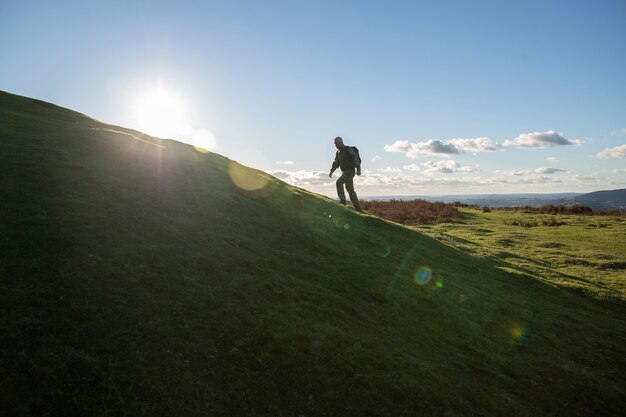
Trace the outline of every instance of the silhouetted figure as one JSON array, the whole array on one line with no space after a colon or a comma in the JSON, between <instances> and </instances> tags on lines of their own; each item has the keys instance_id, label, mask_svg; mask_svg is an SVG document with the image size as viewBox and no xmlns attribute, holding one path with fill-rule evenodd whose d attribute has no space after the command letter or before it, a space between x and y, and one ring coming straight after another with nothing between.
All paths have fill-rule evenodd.
<instances>
[{"instance_id":1,"label":"silhouetted figure","mask_svg":"<svg viewBox=\"0 0 626 417\"><path fill-rule=\"evenodd\" d=\"M343 141L341 137L335 137L334 142L337 149L335 158L328 177L332 177L334 171L339 167L343 173L336 182L337 192L341 204L346 205L346 199L344 191L344 184L351 201L354 207L357 211L362 212L357 195L354 189L353 179L356 171L356 175L361 175L361 162L358 150L354 147L344 145Z\"/></svg>"}]
</instances>

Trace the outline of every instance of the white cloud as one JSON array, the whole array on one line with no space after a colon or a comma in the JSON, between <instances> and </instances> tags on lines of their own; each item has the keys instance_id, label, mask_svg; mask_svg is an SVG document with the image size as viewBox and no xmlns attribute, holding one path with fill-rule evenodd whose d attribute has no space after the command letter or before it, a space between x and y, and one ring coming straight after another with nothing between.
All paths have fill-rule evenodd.
<instances>
[{"instance_id":1,"label":"white cloud","mask_svg":"<svg viewBox=\"0 0 626 417\"><path fill-rule=\"evenodd\" d=\"M411 165L407 165L403 166L403 169L410 171L420 171L421 169L419 165L415 164L409 164Z\"/></svg>"},{"instance_id":2,"label":"white cloud","mask_svg":"<svg viewBox=\"0 0 626 417\"><path fill-rule=\"evenodd\" d=\"M439 161L437 162L429 161L421 165L425 166L425 173L429 174L434 172L447 173L452 173L461 166L456 162L451 160L445 161Z\"/></svg>"},{"instance_id":3,"label":"white cloud","mask_svg":"<svg viewBox=\"0 0 626 417\"><path fill-rule=\"evenodd\" d=\"M384 150L388 152L404 153L408 157L415 158L419 155L436 155L447 156L461 153L454 145L445 143L439 140L430 140L426 142L411 143L407 141L398 140L391 145L385 145Z\"/></svg>"},{"instance_id":4,"label":"white cloud","mask_svg":"<svg viewBox=\"0 0 626 417\"><path fill-rule=\"evenodd\" d=\"M277 161L276 164L281 165L294 165L294 162L289 160L285 161Z\"/></svg>"},{"instance_id":5,"label":"white cloud","mask_svg":"<svg viewBox=\"0 0 626 417\"><path fill-rule=\"evenodd\" d=\"M546 158L546 161L556 163L560 163L560 162L557 157L551 156Z\"/></svg>"},{"instance_id":6,"label":"white cloud","mask_svg":"<svg viewBox=\"0 0 626 417\"><path fill-rule=\"evenodd\" d=\"M452 139L447 141L437 140L429 140L425 142L418 142L412 143L408 141L399 140L390 145L386 145L383 149L387 152L392 152L403 153L408 157L415 158L419 155L435 155L447 157L451 155L460 154L466 152L490 152L499 149L499 145L495 144L489 137L482 137L481 138L467 139L462 138Z\"/></svg>"},{"instance_id":7,"label":"white cloud","mask_svg":"<svg viewBox=\"0 0 626 417\"><path fill-rule=\"evenodd\" d=\"M308 186L320 186L329 183L330 179L327 172L319 171L306 171L302 170L298 171L274 170L267 170L266 172L290 184L305 188Z\"/></svg>"},{"instance_id":8,"label":"white cloud","mask_svg":"<svg viewBox=\"0 0 626 417\"><path fill-rule=\"evenodd\" d=\"M429 175L437 172L447 174L457 172L473 172L475 169L475 167L467 166L462 166L455 161L451 160L442 160L437 162L429 161L421 165L425 167L424 172Z\"/></svg>"},{"instance_id":9,"label":"white cloud","mask_svg":"<svg viewBox=\"0 0 626 417\"><path fill-rule=\"evenodd\" d=\"M566 170L554 168L546 167L541 167L543 168L538 168L534 170L535 173L544 174L552 174L560 172L566 172Z\"/></svg>"},{"instance_id":10,"label":"white cloud","mask_svg":"<svg viewBox=\"0 0 626 417\"><path fill-rule=\"evenodd\" d=\"M626 168L622 168L624 169L616 169L611 172L618 174L616 173L626 173Z\"/></svg>"},{"instance_id":11,"label":"white cloud","mask_svg":"<svg viewBox=\"0 0 626 417\"><path fill-rule=\"evenodd\" d=\"M355 178L355 185L359 195L396 195L443 194L534 192L558 192L564 189L578 189L592 191L611 184L622 187L626 183L613 181L609 178L599 177L591 175L566 175L558 176L537 174L534 170L505 172L495 176L481 176L470 174L459 176L452 176L420 175L415 172L405 171L398 173L383 173L365 170L362 176ZM267 172L293 185L326 195L336 199L335 188L336 175L332 179L328 177L328 173L320 171L297 171L271 170ZM461 169L449 160L439 161L447 164L449 169ZM436 166L436 161L429 164ZM620 171L626 173L626 168Z\"/></svg>"},{"instance_id":12,"label":"white cloud","mask_svg":"<svg viewBox=\"0 0 626 417\"><path fill-rule=\"evenodd\" d=\"M386 175L378 173L366 173L357 179L356 187L361 189L378 190L392 190L405 191L409 188L413 188L432 187L436 189L442 185L454 187L462 187L467 184L476 185L482 185L489 184L491 180L478 177L472 178L446 177L417 176L404 174L394 175Z\"/></svg>"},{"instance_id":13,"label":"white cloud","mask_svg":"<svg viewBox=\"0 0 626 417\"><path fill-rule=\"evenodd\" d=\"M488 137L479 137L481 138L465 139L461 138L453 139L447 142L453 145L458 149L467 152L490 152L495 151L499 149L499 145L493 143L493 141Z\"/></svg>"},{"instance_id":14,"label":"white cloud","mask_svg":"<svg viewBox=\"0 0 626 417\"><path fill-rule=\"evenodd\" d=\"M471 166L462 166L457 169L457 172L462 172L466 173L473 172L477 170L477 167Z\"/></svg>"},{"instance_id":15,"label":"white cloud","mask_svg":"<svg viewBox=\"0 0 626 417\"><path fill-rule=\"evenodd\" d=\"M522 134L512 140L506 140L503 145L504 147L521 148L543 148L551 146L574 145L578 145L583 142L579 140L570 141L555 131L548 131L546 132L535 132Z\"/></svg>"},{"instance_id":16,"label":"white cloud","mask_svg":"<svg viewBox=\"0 0 626 417\"><path fill-rule=\"evenodd\" d=\"M504 171L503 174L510 176L519 176L539 174L546 175L553 174L561 172L567 172L567 170L560 169L556 168L546 167L542 167L532 170L516 170Z\"/></svg>"},{"instance_id":17,"label":"white cloud","mask_svg":"<svg viewBox=\"0 0 626 417\"><path fill-rule=\"evenodd\" d=\"M396 167L384 167L386 168L381 168L377 169L378 172L385 173L400 173L401 171L401 169Z\"/></svg>"},{"instance_id":18,"label":"white cloud","mask_svg":"<svg viewBox=\"0 0 626 417\"><path fill-rule=\"evenodd\" d=\"M594 176L590 175L583 175L578 174L570 176L566 179L573 180L583 182L598 182L600 179Z\"/></svg>"},{"instance_id":19,"label":"white cloud","mask_svg":"<svg viewBox=\"0 0 626 417\"><path fill-rule=\"evenodd\" d=\"M384 146L384 150L387 152L401 153L410 158L416 158L420 155L440 156L447 157L468 152L470 153L491 152L506 148L543 148L555 146L574 145L580 145L584 142L579 139L569 140L564 137L555 131L550 130L545 132L538 132L524 133L511 140L507 140L502 144L495 143L490 137L468 138L457 138L444 141L436 139L420 142L410 142L406 140L397 140L393 144ZM554 162L559 162L555 157L549 157L547 161Z\"/></svg>"},{"instance_id":20,"label":"white cloud","mask_svg":"<svg viewBox=\"0 0 626 417\"><path fill-rule=\"evenodd\" d=\"M612 148L607 148L595 155L598 158L622 158L626 157L626 144L625 144Z\"/></svg>"},{"instance_id":21,"label":"white cloud","mask_svg":"<svg viewBox=\"0 0 626 417\"><path fill-rule=\"evenodd\" d=\"M381 159L382 159L379 155L375 155L371 160L373 162L375 162Z\"/></svg>"},{"instance_id":22,"label":"white cloud","mask_svg":"<svg viewBox=\"0 0 626 417\"><path fill-rule=\"evenodd\" d=\"M429 187L434 190L440 189L440 187L447 187L451 189L465 190L468 187L490 187L516 185L522 186L527 185L556 184L561 184L562 180L551 176L541 175L532 175L521 178L515 178L501 177L487 178L478 176L456 177L438 177L428 176L398 175L389 176L378 174L369 174L358 179L357 187L362 188L394 189L403 191L409 188L416 188Z\"/></svg>"},{"instance_id":23,"label":"white cloud","mask_svg":"<svg viewBox=\"0 0 626 417\"><path fill-rule=\"evenodd\" d=\"M500 182L504 184L519 185L521 184L526 185L538 184L555 183L560 183L563 181L548 175L527 175L529 176L524 176L517 178L509 180L505 179L500 179Z\"/></svg>"}]
</instances>

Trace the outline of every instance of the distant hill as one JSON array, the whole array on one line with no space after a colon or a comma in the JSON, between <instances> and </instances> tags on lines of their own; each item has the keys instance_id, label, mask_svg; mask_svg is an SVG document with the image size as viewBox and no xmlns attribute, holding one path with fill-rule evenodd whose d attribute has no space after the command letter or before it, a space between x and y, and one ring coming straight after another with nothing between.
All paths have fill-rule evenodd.
<instances>
[{"instance_id":1,"label":"distant hill","mask_svg":"<svg viewBox=\"0 0 626 417\"><path fill-rule=\"evenodd\" d=\"M448 203L459 202L471 205L495 207L530 206L539 206L544 204L548 204L552 201L556 199L574 197L580 194L575 193L565 193L539 194L528 193L524 194L485 194L481 195L449 196L425 197L431 201L443 201Z\"/></svg>"},{"instance_id":2,"label":"distant hill","mask_svg":"<svg viewBox=\"0 0 626 417\"><path fill-rule=\"evenodd\" d=\"M599 191L585 194L577 193L527 194L488 194L466 195L426 196L399 196L365 197L369 200L387 200L392 199L407 200L422 199L428 201L450 203L459 202L465 204L480 206L496 207L514 207L551 205L570 205L579 204L588 206L597 211L626 210L626 189L620 189L609 191Z\"/></svg>"},{"instance_id":3,"label":"distant hill","mask_svg":"<svg viewBox=\"0 0 626 417\"><path fill-rule=\"evenodd\" d=\"M614 190L600 191L569 197L554 200L551 204L557 205L560 204L569 205L578 204L588 206L595 210L605 211L616 210L626 210L626 189Z\"/></svg>"},{"instance_id":4,"label":"distant hill","mask_svg":"<svg viewBox=\"0 0 626 417\"><path fill-rule=\"evenodd\" d=\"M623 304L571 291L523 269L512 270L490 257L475 257L414 231L344 207L324 197L288 185L263 172L243 166L223 156L100 121L42 101L0 92L0 408L2 416L359 416L618 416L624 409L626 365L624 361Z\"/></svg>"}]
</instances>

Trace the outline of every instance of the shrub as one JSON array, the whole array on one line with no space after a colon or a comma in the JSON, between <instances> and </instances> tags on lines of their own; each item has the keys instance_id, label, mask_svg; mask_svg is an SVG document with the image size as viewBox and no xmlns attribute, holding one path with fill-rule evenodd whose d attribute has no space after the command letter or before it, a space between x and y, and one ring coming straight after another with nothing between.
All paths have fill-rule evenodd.
<instances>
[{"instance_id":1,"label":"shrub","mask_svg":"<svg viewBox=\"0 0 626 417\"><path fill-rule=\"evenodd\" d=\"M527 228L535 227L539 224L534 220L530 219L513 219L515 220L510 220L503 222L507 225L510 225L522 227Z\"/></svg>"},{"instance_id":2,"label":"shrub","mask_svg":"<svg viewBox=\"0 0 626 417\"><path fill-rule=\"evenodd\" d=\"M458 220L462 219L462 213L457 210L453 204L447 204L440 202L433 203L418 199L409 201L397 200L393 199L388 201L373 200L369 201L362 201L361 205L364 210L379 217L404 224L430 224Z\"/></svg>"},{"instance_id":3,"label":"shrub","mask_svg":"<svg viewBox=\"0 0 626 417\"><path fill-rule=\"evenodd\" d=\"M542 218L541 223L545 226L559 226L564 224L566 223L561 222L556 219L556 217L549 217L545 218Z\"/></svg>"},{"instance_id":4,"label":"shrub","mask_svg":"<svg viewBox=\"0 0 626 417\"><path fill-rule=\"evenodd\" d=\"M503 207L498 210L521 212L531 214L531 213L538 214L550 214L554 215L559 214L569 214L567 215L578 214L589 215L594 214L593 210L587 206L576 204L571 206L561 205L556 206L551 204L538 207L527 206L519 207Z\"/></svg>"}]
</instances>

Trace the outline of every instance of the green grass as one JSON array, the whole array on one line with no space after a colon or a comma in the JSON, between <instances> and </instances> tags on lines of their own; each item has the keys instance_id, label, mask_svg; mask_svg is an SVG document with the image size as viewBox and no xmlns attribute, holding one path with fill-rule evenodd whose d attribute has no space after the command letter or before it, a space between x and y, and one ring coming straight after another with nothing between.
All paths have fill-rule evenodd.
<instances>
[{"instance_id":1,"label":"green grass","mask_svg":"<svg viewBox=\"0 0 626 417\"><path fill-rule=\"evenodd\" d=\"M413 230L348 210L323 197L293 187L213 153L202 153L184 144L152 138L130 130L104 124L77 113L29 99L0 92L0 406L5 415L32 416L303 416L484 416L617 415L625 405L625 325L623 299L605 301L594 292L572 292L526 270L504 265L500 259L463 251ZM415 272L425 264L432 269L432 279L423 285L415 283ZM619 293L619 273L612 282L596 281Z\"/></svg>"},{"instance_id":2,"label":"green grass","mask_svg":"<svg viewBox=\"0 0 626 417\"><path fill-rule=\"evenodd\" d=\"M464 251L492 259L499 263L501 268L528 274L550 284L582 292L595 298L620 304L626 300L626 218L622 216L555 215L514 212L499 210L484 212L474 209L464 209L464 221L455 223L444 223L431 226L416 226L415 228Z\"/></svg>"}]
</instances>

